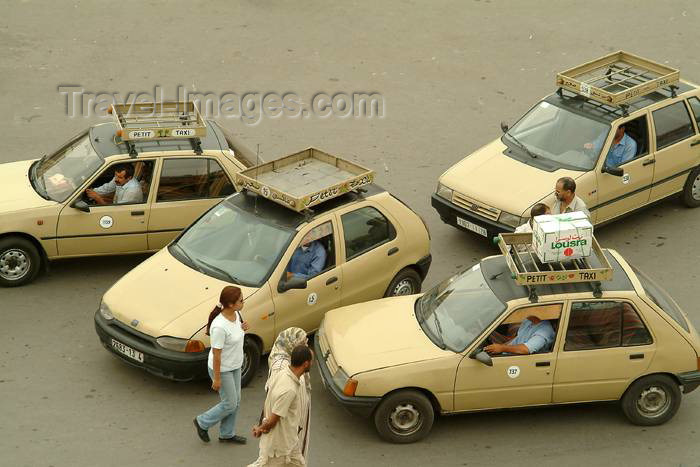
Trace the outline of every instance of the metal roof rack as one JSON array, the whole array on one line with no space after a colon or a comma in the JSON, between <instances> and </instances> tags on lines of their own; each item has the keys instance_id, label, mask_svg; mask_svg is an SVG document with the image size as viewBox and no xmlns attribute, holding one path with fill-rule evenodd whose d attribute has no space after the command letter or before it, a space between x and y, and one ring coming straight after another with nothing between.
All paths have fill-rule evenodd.
<instances>
[{"instance_id":1,"label":"metal roof rack","mask_svg":"<svg viewBox=\"0 0 700 467\"><path fill-rule=\"evenodd\" d=\"M182 102L134 102L127 104L113 104L108 110L114 117L118 129L116 134L129 148L129 152L132 157L137 156L134 141L145 141L183 139L189 139L196 154L202 154L200 138L206 136L206 125L194 102Z\"/></svg>"},{"instance_id":2,"label":"metal roof rack","mask_svg":"<svg viewBox=\"0 0 700 467\"><path fill-rule=\"evenodd\" d=\"M676 84L679 80L679 70L643 58L623 51L619 51L564 71L557 74L556 83L560 89L567 89L588 98L607 104L622 108L625 113L629 102L633 99L653 92L661 88L668 87L675 98Z\"/></svg>"},{"instance_id":3,"label":"metal roof rack","mask_svg":"<svg viewBox=\"0 0 700 467\"><path fill-rule=\"evenodd\" d=\"M374 180L374 172L357 164L326 153L311 147L297 153L286 156L276 160L247 169L235 174L234 183L239 191L246 190L251 191L297 212L307 211L314 206L352 191L361 191L363 186L371 184Z\"/></svg>"},{"instance_id":4,"label":"metal roof rack","mask_svg":"<svg viewBox=\"0 0 700 467\"><path fill-rule=\"evenodd\" d=\"M493 239L503 255L510 270L512 279L519 285L525 286L529 292L529 298L531 302L538 302L536 286L578 283L590 283L595 297L599 299L602 295L600 280L610 281L613 277L613 269L594 236L592 240L592 251L601 267L592 267L587 258L583 258L566 262L544 263L540 262L532 246L532 233L502 233Z\"/></svg>"}]
</instances>

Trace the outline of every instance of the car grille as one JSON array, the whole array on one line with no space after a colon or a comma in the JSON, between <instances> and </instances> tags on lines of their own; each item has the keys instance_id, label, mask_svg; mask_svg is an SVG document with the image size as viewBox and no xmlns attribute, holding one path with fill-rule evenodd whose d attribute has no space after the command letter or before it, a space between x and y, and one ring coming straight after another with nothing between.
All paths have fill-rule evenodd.
<instances>
[{"instance_id":1,"label":"car grille","mask_svg":"<svg viewBox=\"0 0 700 467\"><path fill-rule=\"evenodd\" d=\"M472 199L454 190L452 199L453 203L459 206L476 213L485 218L492 220L497 221L500 215L501 210L489 206Z\"/></svg>"},{"instance_id":2,"label":"car grille","mask_svg":"<svg viewBox=\"0 0 700 467\"><path fill-rule=\"evenodd\" d=\"M319 346L323 355L320 357L325 359L326 365L331 375L335 375L335 374L338 369L338 365L330 351L328 343L326 339L325 335L321 334L319 337Z\"/></svg>"}]
</instances>

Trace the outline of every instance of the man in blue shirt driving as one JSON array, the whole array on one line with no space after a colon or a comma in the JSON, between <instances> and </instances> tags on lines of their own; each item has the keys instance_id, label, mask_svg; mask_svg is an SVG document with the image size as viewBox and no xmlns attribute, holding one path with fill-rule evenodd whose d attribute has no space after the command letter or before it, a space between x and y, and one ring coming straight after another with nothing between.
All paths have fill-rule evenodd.
<instances>
[{"instance_id":1,"label":"man in blue shirt driving","mask_svg":"<svg viewBox=\"0 0 700 467\"><path fill-rule=\"evenodd\" d=\"M609 167L617 167L634 158L637 150L637 144L635 140L625 133L625 124L621 124L617 129L606 158L605 165ZM603 146L607 134L603 133L592 143L586 143L583 148L592 149L594 154L598 154Z\"/></svg>"},{"instance_id":2,"label":"man in blue shirt driving","mask_svg":"<svg viewBox=\"0 0 700 467\"><path fill-rule=\"evenodd\" d=\"M302 245L293 253L287 273L288 280L294 277L301 278L307 280L319 274L323 269L325 265L327 253L323 245L318 241L312 241L304 239Z\"/></svg>"},{"instance_id":3,"label":"man in blue shirt driving","mask_svg":"<svg viewBox=\"0 0 700 467\"><path fill-rule=\"evenodd\" d=\"M524 355L550 351L556 334L551 324L548 320L541 320L535 316L528 316L521 324L515 337L504 344L494 343L484 347L484 350L490 354L500 354L505 353L509 354Z\"/></svg>"}]
</instances>

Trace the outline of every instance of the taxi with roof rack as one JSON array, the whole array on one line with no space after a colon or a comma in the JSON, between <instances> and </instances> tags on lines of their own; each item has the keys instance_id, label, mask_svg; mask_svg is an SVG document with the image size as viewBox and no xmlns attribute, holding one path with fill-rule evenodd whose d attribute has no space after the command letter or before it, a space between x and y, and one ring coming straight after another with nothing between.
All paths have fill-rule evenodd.
<instances>
[{"instance_id":1,"label":"taxi with roof rack","mask_svg":"<svg viewBox=\"0 0 700 467\"><path fill-rule=\"evenodd\" d=\"M532 233L503 233L496 238L501 254L484 258L474 266L442 282L423 294L385 299L336 309L327 313L314 340L316 358L325 387L346 409L372 418L380 438L395 443L411 443L428 436L437 414L456 414L476 411L602 401L619 401L624 414L635 425L659 425L671 419L680 407L682 395L700 386L700 337L676 302L666 292L612 249L602 249L593 235L590 256L562 262L541 262L533 246Z\"/></svg>"},{"instance_id":2,"label":"taxi with roof rack","mask_svg":"<svg viewBox=\"0 0 700 467\"><path fill-rule=\"evenodd\" d=\"M510 232L528 221L531 207L540 202L553 207L555 183L562 177L574 178L576 185L575 193L588 207L593 225L608 223L657 201L678 195L688 207L700 207L700 86L682 79L678 70L626 52L620 51L556 74L557 91L541 100L511 127L502 122L503 136L480 148L440 175L431 203L445 223L490 239L500 232ZM509 189L493 189L506 185Z\"/></svg>"},{"instance_id":3,"label":"taxi with roof rack","mask_svg":"<svg viewBox=\"0 0 700 467\"><path fill-rule=\"evenodd\" d=\"M73 137L53 153L39 159L0 164L0 172L3 182L0 186L0 286L18 286L30 283L51 260L74 257L152 252L162 248L204 212L234 192L233 175L255 164L255 157L240 140L213 121L204 120L193 102L115 104L110 109L115 121L95 125ZM132 196L119 199L114 195L120 187L115 182L115 172L121 172L131 185ZM101 192L99 205L86 194L93 191Z\"/></svg>"},{"instance_id":4,"label":"taxi with roof rack","mask_svg":"<svg viewBox=\"0 0 700 467\"><path fill-rule=\"evenodd\" d=\"M125 275L105 293L94 319L97 333L105 348L123 361L162 377L182 381L207 377L209 337L205 334L207 319L225 286L235 285L241 288L246 305L241 314L250 326L245 337L241 384L246 385L255 375L262 354L269 352L279 332L294 325L312 333L316 330L325 312L334 308L387 296L412 295L419 292L430 267L429 232L421 217L394 196L374 183L374 172L354 163L313 148L236 173L234 182L239 191L208 211L169 245ZM298 271L293 264L296 253L313 242L319 258L312 270Z\"/></svg>"}]
</instances>

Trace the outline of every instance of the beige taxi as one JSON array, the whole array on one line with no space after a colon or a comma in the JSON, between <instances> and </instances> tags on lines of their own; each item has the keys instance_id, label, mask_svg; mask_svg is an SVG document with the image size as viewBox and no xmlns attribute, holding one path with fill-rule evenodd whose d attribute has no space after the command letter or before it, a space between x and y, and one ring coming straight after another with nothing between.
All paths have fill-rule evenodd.
<instances>
[{"instance_id":1,"label":"beige taxi","mask_svg":"<svg viewBox=\"0 0 700 467\"><path fill-rule=\"evenodd\" d=\"M572 177L576 183L576 193L588 206L593 224L604 224L643 207L677 194L689 208L700 206L700 86L680 79L678 70L623 52L617 52L558 74L557 81L558 91L542 99L510 128L503 122L503 136L479 149L450 168L440 176L436 192L430 201L443 221L458 228L490 238L500 232L511 231L528 220L531 206L539 202L553 206L555 184L560 177ZM624 126L624 135L618 138L620 126Z\"/></svg>"},{"instance_id":2,"label":"beige taxi","mask_svg":"<svg viewBox=\"0 0 700 467\"><path fill-rule=\"evenodd\" d=\"M241 190L207 212L168 246L125 275L106 292L95 316L96 330L105 348L125 362L166 378L183 381L207 377L206 365L209 343L204 327L223 287L234 284L242 289L245 305L241 315L251 325L245 337L242 384L247 384L255 374L262 354L269 352L279 332L292 326L315 332L326 311L342 306L393 295L411 295L419 292L430 265L429 234L423 220L401 201L372 182L373 174L362 171L360 167L312 148L237 174L241 181L235 183ZM309 240L315 242L325 250L325 261L306 276L298 276L291 266L294 253Z\"/></svg>"},{"instance_id":3,"label":"beige taxi","mask_svg":"<svg viewBox=\"0 0 700 467\"><path fill-rule=\"evenodd\" d=\"M148 129L135 130L129 126L136 117L120 108L114 113L123 120L95 125L75 136L53 153L40 159L6 163L0 166L0 286L18 286L30 283L51 260L84 256L154 252L168 244L179 232L210 208L235 191L232 181L235 173L252 165L253 155L234 137L213 121L205 121L195 112L199 120L194 122L182 121L180 112L175 122L162 115L151 119L149 125L159 127L159 135ZM111 182L115 175L115 168L128 166L142 193L140 201L115 204L107 194L103 199L106 204L97 205L85 192ZM140 113L153 112L153 104L139 106ZM190 138L164 132L180 131Z\"/></svg>"},{"instance_id":4,"label":"beige taxi","mask_svg":"<svg viewBox=\"0 0 700 467\"><path fill-rule=\"evenodd\" d=\"M688 393L700 385L700 337L680 308L664 290L628 263L617 252L598 248L598 257L589 261L590 268L558 267L558 272L539 271L530 263L516 271L511 252L485 258L471 268L448 279L423 294L391 298L340 308L327 313L315 338L315 349L323 383L341 404L352 411L372 416L379 435L390 442L409 443L423 439L430 431L436 415L486 410L601 401L620 401L622 410L633 424L656 425L668 421L680 407L682 393ZM498 337L516 335L520 325L536 319L549 321L551 343L530 354L485 353L483 349Z\"/></svg>"}]
</instances>

